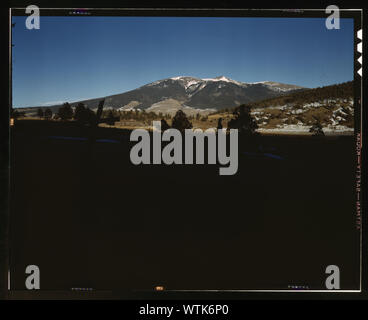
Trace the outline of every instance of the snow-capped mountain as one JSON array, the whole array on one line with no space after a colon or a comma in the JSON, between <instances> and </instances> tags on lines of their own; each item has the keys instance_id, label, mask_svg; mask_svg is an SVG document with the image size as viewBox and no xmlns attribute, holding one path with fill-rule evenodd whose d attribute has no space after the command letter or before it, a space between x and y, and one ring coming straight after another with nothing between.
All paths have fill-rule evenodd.
<instances>
[{"instance_id":1,"label":"snow-capped mountain","mask_svg":"<svg viewBox=\"0 0 368 320\"><path fill-rule=\"evenodd\" d=\"M156 81L147 85L148 86L168 86L170 81L175 81L179 83L185 89L189 96L191 96L203 89L208 85L216 84L218 89L224 88L228 84L232 84L244 88L254 88L260 86L271 90L277 92L288 92L293 91L298 89L302 89L302 87L294 85L278 83L279 82L266 81L249 83L241 82L228 78L224 76L220 76L213 78L206 78L202 79L193 77L185 76L180 76Z\"/></svg>"},{"instance_id":2,"label":"snow-capped mountain","mask_svg":"<svg viewBox=\"0 0 368 320\"><path fill-rule=\"evenodd\" d=\"M305 89L299 86L267 81L255 83L245 83L230 79L224 76L203 79L187 76L179 76L160 80L145 85L130 91L105 97L105 108L110 107L121 110L140 109L148 109L154 106L156 111L161 111L157 104L165 101L165 109L167 109L168 102L173 102L174 105L180 104L184 108L216 110L233 107L242 104L279 96L289 92ZM96 108L102 98L73 102L72 107L81 101L88 107L92 109Z\"/></svg>"}]
</instances>

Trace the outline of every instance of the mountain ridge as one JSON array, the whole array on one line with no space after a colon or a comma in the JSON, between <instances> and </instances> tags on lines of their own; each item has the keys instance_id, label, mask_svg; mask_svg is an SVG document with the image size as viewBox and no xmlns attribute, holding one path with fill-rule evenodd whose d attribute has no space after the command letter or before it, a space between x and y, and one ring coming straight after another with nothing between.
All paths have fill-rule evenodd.
<instances>
[{"instance_id":1,"label":"mountain ridge","mask_svg":"<svg viewBox=\"0 0 368 320\"><path fill-rule=\"evenodd\" d=\"M100 99L105 99L105 107L121 110L134 109L148 109L153 105L165 100L170 99L176 100L184 106L196 109L208 109L217 110L234 107L239 104L253 102L279 96L288 93L308 89L300 86L269 81L265 81L252 83L240 82L221 75L214 78L200 78L189 76L179 76L158 80L125 92L107 96L71 102L70 104L74 107L79 103L83 103L91 109L96 108ZM60 107L61 104L49 106L41 106L41 108L49 108L54 109Z\"/></svg>"}]
</instances>

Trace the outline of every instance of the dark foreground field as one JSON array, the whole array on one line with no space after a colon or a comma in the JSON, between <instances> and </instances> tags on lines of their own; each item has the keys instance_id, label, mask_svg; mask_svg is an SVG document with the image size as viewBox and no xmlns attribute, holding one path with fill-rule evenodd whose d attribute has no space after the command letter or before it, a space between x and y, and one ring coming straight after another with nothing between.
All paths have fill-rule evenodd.
<instances>
[{"instance_id":1,"label":"dark foreground field","mask_svg":"<svg viewBox=\"0 0 368 320\"><path fill-rule=\"evenodd\" d=\"M79 287L106 290L112 289L124 291L151 290L159 284L167 289L285 289L296 285L311 289L325 289L325 267L332 264L341 267L341 289L359 289L359 234L355 227L354 186L354 137L315 137L262 136L258 140L267 151L282 158L254 154L247 146L246 141L240 141L238 174L231 176L218 176L218 165L157 165L135 166L130 163L129 131L101 128L96 133L96 139L111 139L119 141L99 140L92 144L85 140L71 140L60 137L87 137L89 131L70 125L33 121L19 121L12 130L11 265L11 285L13 290L24 290L26 266L32 264L39 266L41 273L41 290L68 290Z\"/></svg>"}]
</instances>

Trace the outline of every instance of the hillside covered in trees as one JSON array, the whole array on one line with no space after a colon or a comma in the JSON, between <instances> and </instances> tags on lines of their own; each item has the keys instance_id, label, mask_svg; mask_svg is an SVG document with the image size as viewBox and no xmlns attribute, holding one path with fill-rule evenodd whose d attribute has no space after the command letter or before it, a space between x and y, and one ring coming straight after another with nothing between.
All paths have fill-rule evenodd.
<instances>
[{"instance_id":1,"label":"hillside covered in trees","mask_svg":"<svg viewBox=\"0 0 368 320\"><path fill-rule=\"evenodd\" d=\"M247 104L251 107L251 113L258 125L258 131L263 132L309 132L311 127L319 127L326 132L344 132L353 133L354 128L353 85L353 81L344 83L318 88L295 92L291 94ZM231 108L213 113L210 117L220 117L224 119L225 125L232 117L232 115L236 109Z\"/></svg>"},{"instance_id":2,"label":"hillside covered in trees","mask_svg":"<svg viewBox=\"0 0 368 320\"><path fill-rule=\"evenodd\" d=\"M353 97L353 81L340 84L299 91L290 94L260 101L251 103L250 106L257 108L273 106L279 106L283 105L292 104L296 105L299 104L301 105L309 103L331 99L348 99Z\"/></svg>"}]
</instances>

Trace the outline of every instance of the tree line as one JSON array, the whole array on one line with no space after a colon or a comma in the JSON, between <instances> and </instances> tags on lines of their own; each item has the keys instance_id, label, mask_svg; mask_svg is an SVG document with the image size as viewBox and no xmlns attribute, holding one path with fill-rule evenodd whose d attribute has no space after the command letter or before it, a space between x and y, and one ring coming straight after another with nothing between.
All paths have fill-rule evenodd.
<instances>
[{"instance_id":1,"label":"tree line","mask_svg":"<svg viewBox=\"0 0 368 320\"><path fill-rule=\"evenodd\" d=\"M332 99L348 99L353 97L353 93L354 89L353 85L353 81L345 82L345 83L328 86L305 90L298 91L294 93L260 101L251 103L251 107L262 107L277 106L289 104L301 104L301 105L314 102Z\"/></svg>"}]
</instances>

